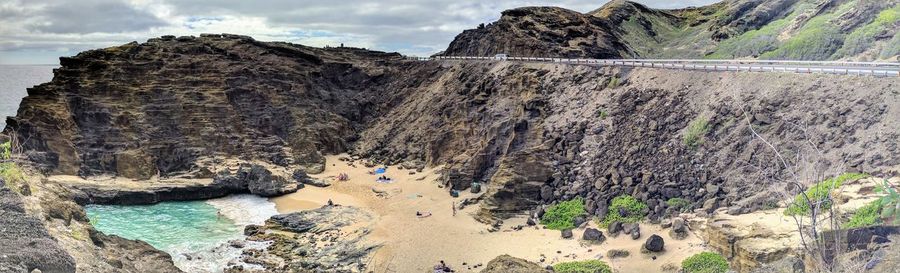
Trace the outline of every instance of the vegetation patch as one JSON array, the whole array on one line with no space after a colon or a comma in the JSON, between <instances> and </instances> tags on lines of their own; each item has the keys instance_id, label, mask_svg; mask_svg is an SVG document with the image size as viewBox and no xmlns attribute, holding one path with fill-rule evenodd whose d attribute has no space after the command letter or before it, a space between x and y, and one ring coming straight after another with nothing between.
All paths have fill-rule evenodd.
<instances>
[{"instance_id":1,"label":"vegetation patch","mask_svg":"<svg viewBox=\"0 0 900 273\"><path fill-rule=\"evenodd\" d=\"M687 147L695 148L703 142L703 136L708 133L709 129L708 121L704 117L698 116L693 120L689 123L683 135L683 142Z\"/></svg>"},{"instance_id":2,"label":"vegetation patch","mask_svg":"<svg viewBox=\"0 0 900 273\"><path fill-rule=\"evenodd\" d=\"M844 228L855 228L871 226L879 224L881 221L881 214L883 207L882 200L878 199L862 207L855 211L848 222L844 226Z\"/></svg>"},{"instance_id":3,"label":"vegetation patch","mask_svg":"<svg viewBox=\"0 0 900 273\"><path fill-rule=\"evenodd\" d=\"M900 5L893 8L881 11L877 17L870 23L854 30L847 37L843 46L832 58L835 59L860 54L873 47L876 37L890 28L900 19Z\"/></svg>"},{"instance_id":4,"label":"vegetation patch","mask_svg":"<svg viewBox=\"0 0 900 273\"><path fill-rule=\"evenodd\" d=\"M886 180L883 180L882 185L877 188L877 192L883 193L887 194L879 199L882 207L880 213L882 222L900 226L900 192Z\"/></svg>"},{"instance_id":5,"label":"vegetation patch","mask_svg":"<svg viewBox=\"0 0 900 273\"><path fill-rule=\"evenodd\" d=\"M602 109L598 109L597 111L597 115L601 120L606 118L607 116L608 118L608 113Z\"/></svg>"},{"instance_id":6,"label":"vegetation patch","mask_svg":"<svg viewBox=\"0 0 900 273\"><path fill-rule=\"evenodd\" d=\"M11 142L6 142L1 144L0 145L0 179L4 182L6 187L18 192L18 184L25 181L25 176L21 169L13 162L11 160Z\"/></svg>"},{"instance_id":7,"label":"vegetation patch","mask_svg":"<svg viewBox=\"0 0 900 273\"><path fill-rule=\"evenodd\" d=\"M541 218L541 224L546 226L548 229L561 230L570 229L575 227L574 223L574 219L579 216L583 216L586 212L584 206L584 202L582 198L579 197L568 201L561 202L548 208Z\"/></svg>"},{"instance_id":8,"label":"vegetation patch","mask_svg":"<svg viewBox=\"0 0 900 273\"><path fill-rule=\"evenodd\" d=\"M841 14L843 14L853 7L854 2L849 2L842 5L833 12L819 15L814 17L808 21L799 29L797 33L783 43L776 49L760 55L761 59L813 60L829 59L844 43L845 37L838 25L832 22Z\"/></svg>"},{"instance_id":9,"label":"vegetation patch","mask_svg":"<svg viewBox=\"0 0 900 273\"><path fill-rule=\"evenodd\" d=\"M612 77L609 81L607 85L607 88L610 89L614 89L620 86L621 82L620 82L621 80L617 77Z\"/></svg>"},{"instance_id":10,"label":"vegetation patch","mask_svg":"<svg viewBox=\"0 0 900 273\"><path fill-rule=\"evenodd\" d=\"M675 197L677 198L671 198L666 201L666 204L670 207L677 209L680 212L687 212L693 209L693 204L689 201L683 198L679 198Z\"/></svg>"},{"instance_id":11,"label":"vegetation patch","mask_svg":"<svg viewBox=\"0 0 900 273\"><path fill-rule=\"evenodd\" d=\"M749 56L757 57L766 52L776 49L778 42L778 36L783 29L789 24L793 17L789 17L774 21L756 30L750 30L738 36L722 41L715 52L706 56L707 59L731 59Z\"/></svg>"},{"instance_id":12,"label":"vegetation patch","mask_svg":"<svg viewBox=\"0 0 900 273\"><path fill-rule=\"evenodd\" d=\"M784 212L786 216L799 215L810 215L811 211L810 204L820 204L819 209L824 210L830 209L833 203L831 193L832 191L841 187L843 183L868 177L868 174L854 173L847 173L828 179L812 186L803 193L798 194L795 198L794 202L790 204Z\"/></svg>"},{"instance_id":13,"label":"vegetation patch","mask_svg":"<svg viewBox=\"0 0 900 273\"><path fill-rule=\"evenodd\" d=\"M641 221L645 217L648 206L639 200L629 195L622 195L613 199L606 216L599 225L603 227L607 227L611 223L618 221L624 223L633 223Z\"/></svg>"},{"instance_id":14,"label":"vegetation patch","mask_svg":"<svg viewBox=\"0 0 900 273\"><path fill-rule=\"evenodd\" d=\"M612 273L612 269L604 262L600 260L586 260L582 261L578 261L558 263L552 266L555 273Z\"/></svg>"},{"instance_id":15,"label":"vegetation patch","mask_svg":"<svg viewBox=\"0 0 900 273\"><path fill-rule=\"evenodd\" d=\"M704 252L693 255L682 261L682 268L685 273L728 273L729 267L727 260L718 253L710 252Z\"/></svg>"}]
</instances>

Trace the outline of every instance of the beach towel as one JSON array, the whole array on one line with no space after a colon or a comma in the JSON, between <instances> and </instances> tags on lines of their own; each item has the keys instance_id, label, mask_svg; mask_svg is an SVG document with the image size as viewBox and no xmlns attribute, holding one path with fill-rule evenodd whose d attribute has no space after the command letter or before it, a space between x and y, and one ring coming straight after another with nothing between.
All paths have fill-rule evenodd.
<instances>
[{"instance_id":1,"label":"beach towel","mask_svg":"<svg viewBox=\"0 0 900 273\"><path fill-rule=\"evenodd\" d=\"M377 174L383 174L387 171L383 168L379 168L375 170L374 173Z\"/></svg>"}]
</instances>

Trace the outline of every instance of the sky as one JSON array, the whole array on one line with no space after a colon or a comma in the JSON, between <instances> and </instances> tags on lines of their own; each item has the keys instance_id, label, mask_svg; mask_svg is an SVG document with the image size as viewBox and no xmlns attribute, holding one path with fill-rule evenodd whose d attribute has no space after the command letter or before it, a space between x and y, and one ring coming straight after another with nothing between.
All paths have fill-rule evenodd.
<instances>
[{"instance_id":1,"label":"sky","mask_svg":"<svg viewBox=\"0 0 900 273\"><path fill-rule=\"evenodd\" d=\"M483 1L479 0L265 0L0 0L0 64L58 64L58 56L72 56L81 51L118 45L134 41L143 42L150 38L165 35L198 35L202 33L227 33L247 35L263 41L283 41L313 46L344 45L420 56L429 55L443 50L456 35L481 23L489 23L498 19L501 11L522 6L557 6L583 12L592 11L608 1L560 0L556 1L534 0ZM710 4L718 0L637 0L651 7L660 8L677 8Z\"/></svg>"}]
</instances>

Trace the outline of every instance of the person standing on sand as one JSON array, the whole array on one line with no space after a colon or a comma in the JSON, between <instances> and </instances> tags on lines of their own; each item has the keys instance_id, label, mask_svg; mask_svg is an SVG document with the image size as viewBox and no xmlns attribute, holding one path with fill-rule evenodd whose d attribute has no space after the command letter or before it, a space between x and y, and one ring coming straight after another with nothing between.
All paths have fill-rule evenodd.
<instances>
[{"instance_id":1,"label":"person standing on sand","mask_svg":"<svg viewBox=\"0 0 900 273\"><path fill-rule=\"evenodd\" d=\"M456 212L457 212L455 204L455 201L452 201L451 205L452 211L452 215L455 216L456 216Z\"/></svg>"}]
</instances>

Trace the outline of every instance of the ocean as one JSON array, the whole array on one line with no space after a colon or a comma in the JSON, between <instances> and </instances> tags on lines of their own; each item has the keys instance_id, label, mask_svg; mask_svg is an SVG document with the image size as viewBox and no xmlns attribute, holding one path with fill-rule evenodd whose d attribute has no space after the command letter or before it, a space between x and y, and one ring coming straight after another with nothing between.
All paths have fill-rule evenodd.
<instances>
[{"instance_id":1,"label":"ocean","mask_svg":"<svg viewBox=\"0 0 900 273\"><path fill-rule=\"evenodd\" d=\"M270 217L277 214L275 204L262 197L246 194L242 194L201 201L167 202L150 205L123 206L119 205L88 205L85 209L89 218L96 229L106 234L114 234L125 238L142 240L157 248L170 254L176 266L187 272L212 273L222 272L226 265L230 263L242 264L238 260L243 250L229 246L229 240L244 239L243 230L244 226L252 224L261 225ZM262 243L246 242L248 248L259 248L266 247Z\"/></svg>"},{"instance_id":2,"label":"ocean","mask_svg":"<svg viewBox=\"0 0 900 273\"><path fill-rule=\"evenodd\" d=\"M52 70L59 66L53 65L0 65L0 130L6 126L6 117L15 115L22 98L26 96L26 88L50 81L53 76Z\"/></svg>"}]
</instances>

